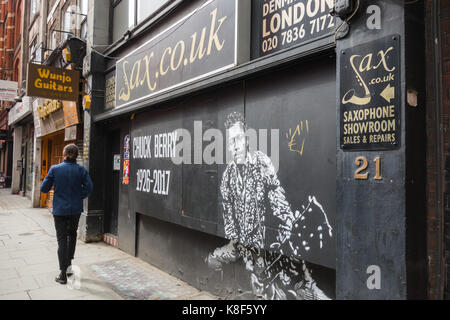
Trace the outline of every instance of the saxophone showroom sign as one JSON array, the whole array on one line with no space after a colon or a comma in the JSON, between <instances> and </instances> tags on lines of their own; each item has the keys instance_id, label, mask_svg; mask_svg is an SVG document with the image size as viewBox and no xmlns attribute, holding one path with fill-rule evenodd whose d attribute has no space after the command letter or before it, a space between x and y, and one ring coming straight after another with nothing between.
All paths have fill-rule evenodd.
<instances>
[{"instance_id":1,"label":"saxophone showroom sign","mask_svg":"<svg viewBox=\"0 0 450 320\"><path fill-rule=\"evenodd\" d=\"M244 60L248 60L250 49L248 39L250 35L250 10L247 1L211 0L195 10L118 61L116 65L116 108L123 107L146 99L158 94L198 80L232 67Z\"/></svg>"},{"instance_id":2,"label":"saxophone showroom sign","mask_svg":"<svg viewBox=\"0 0 450 320\"><path fill-rule=\"evenodd\" d=\"M79 71L64 69L48 66L34 64L30 63L28 67L27 94L28 96L69 101L78 101L79 95L79 80L80 78Z\"/></svg>"},{"instance_id":3,"label":"saxophone showroom sign","mask_svg":"<svg viewBox=\"0 0 450 320\"><path fill-rule=\"evenodd\" d=\"M390 150L399 148L401 139L400 135L401 131L400 114L401 106L400 35L393 35L345 50L341 53L340 110L340 145L343 150Z\"/></svg>"}]
</instances>

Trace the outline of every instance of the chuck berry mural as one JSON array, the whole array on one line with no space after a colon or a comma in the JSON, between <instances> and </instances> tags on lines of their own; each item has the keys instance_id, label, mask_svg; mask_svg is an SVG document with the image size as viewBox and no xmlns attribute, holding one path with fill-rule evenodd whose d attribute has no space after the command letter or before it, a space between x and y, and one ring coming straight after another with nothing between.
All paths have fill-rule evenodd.
<instances>
[{"instance_id":1,"label":"chuck berry mural","mask_svg":"<svg viewBox=\"0 0 450 320\"><path fill-rule=\"evenodd\" d=\"M228 115L225 125L228 133L227 147L232 157L223 174L220 189L222 201L225 237L231 241L225 246L218 248L207 257L206 261L211 268L217 271L221 271L224 263L234 262L241 258L250 274L251 286L254 294L264 299L329 299L317 285L303 259L308 252L322 249L333 235L333 229L328 220L326 212L314 195L307 195L305 204L298 210L293 210L287 198L271 159L263 152L250 150L248 141L246 121L240 113L234 112ZM269 228L276 228L274 237L268 235ZM298 195L300 199L306 195Z\"/></svg>"}]
</instances>

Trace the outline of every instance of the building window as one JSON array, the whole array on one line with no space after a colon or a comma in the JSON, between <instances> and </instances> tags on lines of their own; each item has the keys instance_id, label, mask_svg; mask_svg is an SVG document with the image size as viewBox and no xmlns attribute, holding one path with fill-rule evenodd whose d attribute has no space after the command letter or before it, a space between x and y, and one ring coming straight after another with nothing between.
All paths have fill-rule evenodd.
<instances>
[{"instance_id":1,"label":"building window","mask_svg":"<svg viewBox=\"0 0 450 320\"><path fill-rule=\"evenodd\" d=\"M63 35L64 39L67 39L71 30L71 8L69 5L64 12L63 21L63 31L64 31Z\"/></svg>"},{"instance_id":2,"label":"building window","mask_svg":"<svg viewBox=\"0 0 450 320\"><path fill-rule=\"evenodd\" d=\"M159 10L165 3L169 2L169 0L154 0L150 1L146 0L112 0L113 12L113 42L115 42L121 38L127 30L131 29L150 16Z\"/></svg>"},{"instance_id":3,"label":"building window","mask_svg":"<svg viewBox=\"0 0 450 320\"><path fill-rule=\"evenodd\" d=\"M18 58L15 63L13 79L13 81L18 82L20 86L20 61Z\"/></svg>"},{"instance_id":4,"label":"building window","mask_svg":"<svg viewBox=\"0 0 450 320\"><path fill-rule=\"evenodd\" d=\"M22 27L21 20L20 18L16 18L15 21L15 36L16 46L21 39ZM22 15L22 4L20 4L17 11L16 12L16 17L21 17Z\"/></svg>"},{"instance_id":5,"label":"building window","mask_svg":"<svg viewBox=\"0 0 450 320\"><path fill-rule=\"evenodd\" d=\"M40 9L40 0L31 0L30 11L30 20L31 22L39 11Z\"/></svg>"},{"instance_id":6,"label":"building window","mask_svg":"<svg viewBox=\"0 0 450 320\"><path fill-rule=\"evenodd\" d=\"M80 5L81 20L80 37L81 39L86 40L87 36L87 25L88 5L88 0L81 0Z\"/></svg>"},{"instance_id":7,"label":"building window","mask_svg":"<svg viewBox=\"0 0 450 320\"><path fill-rule=\"evenodd\" d=\"M129 14L124 14L125 12L129 13L129 4L130 0L120 0L122 1L117 1L114 7L113 24L113 43L120 39L123 35L129 28Z\"/></svg>"},{"instance_id":8,"label":"building window","mask_svg":"<svg viewBox=\"0 0 450 320\"><path fill-rule=\"evenodd\" d=\"M30 58L30 62L35 63L39 62L40 64L40 61L37 61L37 36L35 36L29 47L30 49L29 56Z\"/></svg>"},{"instance_id":9,"label":"building window","mask_svg":"<svg viewBox=\"0 0 450 320\"><path fill-rule=\"evenodd\" d=\"M141 22L146 18L150 16L158 10L165 3L169 1L165 0L154 0L150 1L146 0L136 0L137 4L137 14L136 21L138 25Z\"/></svg>"},{"instance_id":10,"label":"building window","mask_svg":"<svg viewBox=\"0 0 450 320\"><path fill-rule=\"evenodd\" d=\"M50 51L52 51L56 48L57 44L57 33L54 28L51 28L49 34L50 39L49 40L49 47Z\"/></svg>"}]
</instances>

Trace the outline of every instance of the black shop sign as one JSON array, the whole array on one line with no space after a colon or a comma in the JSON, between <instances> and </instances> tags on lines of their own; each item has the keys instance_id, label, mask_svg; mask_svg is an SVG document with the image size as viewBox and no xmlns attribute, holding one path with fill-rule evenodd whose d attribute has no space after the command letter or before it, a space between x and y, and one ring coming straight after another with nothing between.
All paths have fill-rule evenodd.
<instances>
[{"instance_id":1,"label":"black shop sign","mask_svg":"<svg viewBox=\"0 0 450 320\"><path fill-rule=\"evenodd\" d=\"M115 104L116 108L124 107L186 84L230 68L237 64L236 37L238 1L220 0L211 0L189 14L120 60L116 65L116 81Z\"/></svg>"},{"instance_id":2,"label":"black shop sign","mask_svg":"<svg viewBox=\"0 0 450 320\"><path fill-rule=\"evenodd\" d=\"M351 151L374 150L391 150L396 149L400 146L401 136L400 110L401 106L400 51L400 35L393 35L368 43L341 51L340 77L340 144L342 149Z\"/></svg>"},{"instance_id":3,"label":"black shop sign","mask_svg":"<svg viewBox=\"0 0 450 320\"><path fill-rule=\"evenodd\" d=\"M332 16L329 13L333 7L334 0L286 0L281 1L277 0L252 0L252 58L255 59L281 50L296 45L308 43L333 34L336 28L336 19Z\"/></svg>"}]
</instances>

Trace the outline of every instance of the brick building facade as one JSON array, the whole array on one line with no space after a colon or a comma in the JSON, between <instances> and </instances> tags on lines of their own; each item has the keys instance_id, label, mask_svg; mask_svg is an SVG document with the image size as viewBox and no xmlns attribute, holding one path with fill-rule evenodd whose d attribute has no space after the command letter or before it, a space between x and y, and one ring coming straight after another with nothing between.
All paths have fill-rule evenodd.
<instances>
[{"instance_id":1,"label":"brick building facade","mask_svg":"<svg viewBox=\"0 0 450 320\"><path fill-rule=\"evenodd\" d=\"M1 2L0 7L0 80L4 80L17 82L19 87L22 80L22 72L21 68L22 54L22 43L21 45L22 34L23 0L8 0ZM12 162L12 146L11 135L9 132L7 140L0 140L0 174L4 174L6 181L6 186L9 186L11 178ZM9 131L8 124L8 110L13 106L14 102L6 101L0 101L0 129Z\"/></svg>"}]
</instances>

